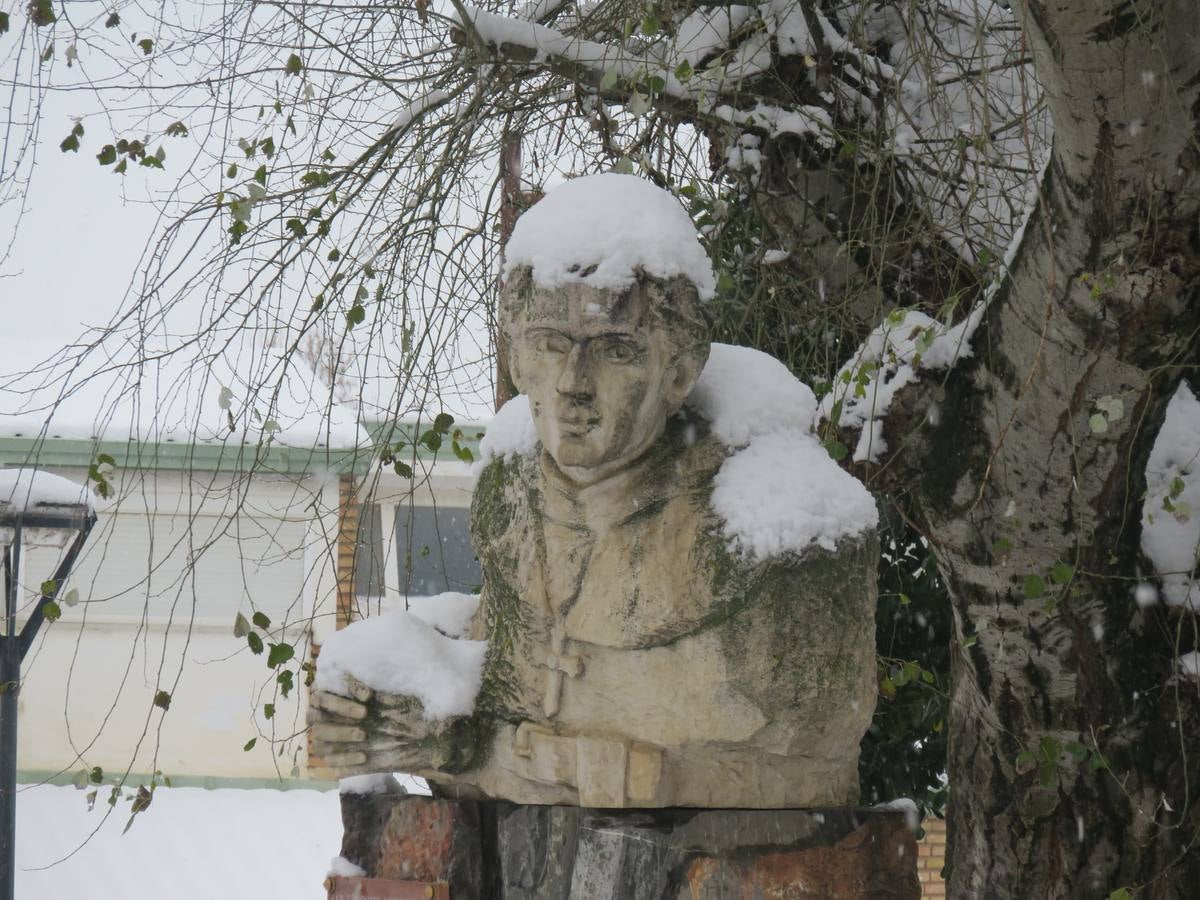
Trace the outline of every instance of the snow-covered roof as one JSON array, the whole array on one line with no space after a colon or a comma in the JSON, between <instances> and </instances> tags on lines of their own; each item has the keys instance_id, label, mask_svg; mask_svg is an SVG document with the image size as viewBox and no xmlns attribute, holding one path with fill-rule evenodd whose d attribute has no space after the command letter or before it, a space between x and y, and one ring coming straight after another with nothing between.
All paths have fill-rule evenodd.
<instances>
[{"instance_id":1,"label":"snow-covered roof","mask_svg":"<svg viewBox=\"0 0 1200 900\"><path fill-rule=\"evenodd\" d=\"M136 352L134 348L98 346L85 354L80 346L64 348L50 341L0 339L0 437L15 437L167 443L255 444L267 438L273 444L309 448L353 448L364 440L353 410L335 401L332 390L295 354L288 355L248 339L233 342L199 361L187 350L170 353Z\"/></svg>"},{"instance_id":2,"label":"snow-covered roof","mask_svg":"<svg viewBox=\"0 0 1200 900\"><path fill-rule=\"evenodd\" d=\"M88 487L57 475L29 468L0 469L0 513L26 511L41 506L61 507L79 506L90 510L95 507Z\"/></svg>"},{"instance_id":3,"label":"snow-covered roof","mask_svg":"<svg viewBox=\"0 0 1200 900\"><path fill-rule=\"evenodd\" d=\"M674 196L639 177L615 173L605 173L572 179L555 187L520 218L506 247L506 273L521 265L530 266L536 284L551 288L574 281L602 288L625 289L634 283L638 269L663 280L682 275L693 282L703 300L715 295L715 280L711 263L699 241L693 222Z\"/></svg>"}]
</instances>

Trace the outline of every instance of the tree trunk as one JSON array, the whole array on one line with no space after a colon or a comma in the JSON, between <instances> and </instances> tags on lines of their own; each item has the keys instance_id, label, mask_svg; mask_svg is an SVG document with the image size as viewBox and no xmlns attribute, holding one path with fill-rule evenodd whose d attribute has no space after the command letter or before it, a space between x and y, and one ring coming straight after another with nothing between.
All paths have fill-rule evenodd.
<instances>
[{"instance_id":1,"label":"tree trunk","mask_svg":"<svg viewBox=\"0 0 1200 900\"><path fill-rule=\"evenodd\" d=\"M1192 2L1126 2L1100 12L1027 0L1025 23L1056 126L1054 152L1039 203L1002 289L973 342L976 359L950 377L940 398L909 397L888 428L904 431L921 515L951 593L956 629L950 723L949 887L953 897L1105 897L1122 886L1154 898L1194 897L1200 883L1200 691L1177 676L1176 655L1195 644L1194 618L1163 606L1138 609L1131 592L1148 568L1139 555L1145 464L1167 402L1182 376L1200 361L1200 235L1197 230L1200 189L1195 120L1200 109L1200 24ZM1122 397L1126 414L1099 434L1089 426L1097 398Z\"/></svg>"}]
</instances>

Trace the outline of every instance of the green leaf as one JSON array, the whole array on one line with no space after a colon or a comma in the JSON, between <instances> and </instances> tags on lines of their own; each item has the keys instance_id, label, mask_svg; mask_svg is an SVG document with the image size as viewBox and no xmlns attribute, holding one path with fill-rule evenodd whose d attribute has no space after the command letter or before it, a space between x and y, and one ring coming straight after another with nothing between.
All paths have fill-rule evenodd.
<instances>
[{"instance_id":1,"label":"green leaf","mask_svg":"<svg viewBox=\"0 0 1200 900\"><path fill-rule=\"evenodd\" d=\"M1096 402L1096 407L1105 415L1109 422L1114 422L1120 420L1124 415L1124 402L1119 396L1106 395L1099 398Z\"/></svg>"},{"instance_id":2,"label":"green leaf","mask_svg":"<svg viewBox=\"0 0 1200 900\"><path fill-rule=\"evenodd\" d=\"M236 616L233 631L235 637L240 638L244 637L250 633L250 624L243 614L239 612Z\"/></svg>"},{"instance_id":3,"label":"green leaf","mask_svg":"<svg viewBox=\"0 0 1200 900\"><path fill-rule=\"evenodd\" d=\"M261 638L255 632L249 632L246 636L248 645L251 651L256 655L263 653L264 646Z\"/></svg>"},{"instance_id":4,"label":"green leaf","mask_svg":"<svg viewBox=\"0 0 1200 900\"><path fill-rule=\"evenodd\" d=\"M1057 762L1054 760L1047 760L1043 759L1039 764L1039 782L1042 787L1051 787L1055 783L1057 775Z\"/></svg>"},{"instance_id":5,"label":"green leaf","mask_svg":"<svg viewBox=\"0 0 1200 900\"><path fill-rule=\"evenodd\" d=\"M456 457L461 461L471 464L474 460L473 452L468 447L461 445L455 440L452 444L452 449Z\"/></svg>"},{"instance_id":6,"label":"green leaf","mask_svg":"<svg viewBox=\"0 0 1200 900\"><path fill-rule=\"evenodd\" d=\"M0 34L3 34L9 31L10 25L10 15L6 12L0 11Z\"/></svg>"},{"instance_id":7,"label":"green leaf","mask_svg":"<svg viewBox=\"0 0 1200 900\"><path fill-rule=\"evenodd\" d=\"M137 42L137 46L142 50L144 55L150 55L153 51L153 40L146 38Z\"/></svg>"},{"instance_id":8,"label":"green leaf","mask_svg":"<svg viewBox=\"0 0 1200 900\"><path fill-rule=\"evenodd\" d=\"M1108 428L1108 419L1101 413L1098 412L1091 415L1088 420L1089 426L1092 432L1098 434L1107 432Z\"/></svg>"},{"instance_id":9,"label":"green leaf","mask_svg":"<svg viewBox=\"0 0 1200 900\"><path fill-rule=\"evenodd\" d=\"M294 657L295 652L294 648L291 644L283 643L271 644L267 662L269 668L275 668L286 663Z\"/></svg>"},{"instance_id":10,"label":"green leaf","mask_svg":"<svg viewBox=\"0 0 1200 900\"><path fill-rule=\"evenodd\" d=\"M648 78L647 82L650 92L658 94L664 90L667 82L660 76L655 75Z\"/></svg>"},{"instance_id":11,"label":"green leaf","mask_svg":"<svg viewBox=\"0 0 1200 900\"><path fill-rule=\"evenodd\" d=\"M120 18L118 13L112 12L107 18L104 24L104 28L110 29L116 27L120 24Z\"/></svg>"},{"instance_id":12,"label":"green leaf","mask_svg":"<svg viewBox=\"0 0 1200 900\"><path fill-rule=\"evenodd\" d=\"M56 602L50 601L43 606L43 614L47 622L56 622L61 616L61 609Z\"/></svg>"},{"instance_id":13,"label":"green leaf","mask_svg":"<svg viewBox=\"0 0 1200 900\"><path fill-rule=\"evenodd\" d=\"M453 416L447 413L441 412L435 418L433 424L433 429L442 434L448 433L455 421Z\"/></svg>"},{"instance_id":14,"label":"green leaf","mask_svg":"<svg viewBox=\"0 0 1200 900\"><path fill-rule=\"evenodd\" d=\"M346 312L347 328L351 329L365 321L366 315L364 307L357 302Z\"/></svg>"},{"instance_id":15,"label":"green leaf","mask_svg":"<svg viewBox=\"0 0 1200 900\"><path fill-rule=\"evenodd\" d=\"M50 596L56 593L59 586L57 581L53 579L49 579L42 582L40 586L40 594L43 596Z\"/></svg>"},{"instance_id":16,"label":"green leaf","mask_svg":"<svg viewBox=\"0 0 1200 900\"><path fill-rule=\"evenodd\" d=\"M289 75L295 75L300 74L303 68L303 63L301 57L295 53L291 53L288 58L285 65L285 72Z\"/></svg>"},{"instance_id":17,"label":"green leaf","mask_svg":"<svg viewBox=\"0 0 1200 900\"><path fill-rule=\"evenodd\" d=\"M419 441L427 447L430 451L435 453L439 451L442 443L442 435L431 429L425 432L420 436Z\"/></svg>"},{"instance_id":18,"label":"green leaf","mask_svg":"<svg viewBox=\"0 0 1200 900\"><path fill-rule=\"evenodd\" d=\"M257 738L251 738L242 748L245 753L253 749L256 744Z\"/></svg>"},{"instance_id":19,"label":"green leaf","mask_svg":"<svg viewBox=\"0 0 1200 900\"><path fill-rule=\"evenodd\" d=\"M1128 887L1122 887L1112 891L1106 900L1133 900L1134 894Z\"/></svg>"},{"instance_id":20,"label":"green leaf","mask_svg":"<svg viewBox=\"0 0 1200 900\"><path fill-rule=\"evenodd\" d=\"M1169 496L1172 500L1178 497L1185 489L1186 485L1182 478L1178 476L1175 476L1172 481L1170 487Z\"/></svg>"},{"instance_id":21,"label":"green leaf","mask_svg":"<svg viewBox=\"0 0 1200 900\"><path fill-rule=\"evenodd\" d=\"M1035 754L1030 751L1023 751L1016 757L1015 767L1019 775L1033 770L1037 765L1037 760Z\"/></svg>"},{"instance_id":22,"label":"green leaf","mask_svg":"<svg viewBox=\"0 0 1200 900\"><path fill-rule=\"evenodd\" d=\"M170 708L171 701L171 697L170 693L164 690L158 690L155 695L153 703L157 707L167 710Z\"/></svg>"},{"instance_id":23,"label":"green leaf","mask_svg":"<svg viewBox=\"0 0 1200 900\"><path fill-rule=\"evenodd\" d=\"M303 221L297 217L286 220L285 227L292 232L293 236L297 239L301 238L307 235L307 230Z\"/></svg>"},{"instance_id":24,"label":"green leaf","mask_svg":"<svg viewBox=\"0 0 1200 900\"><path fill-rule=\"evenodd\" d=\"M177 121L166 127L165 134L170 137L185 137L189 134L189 130L185 124L180 121Z\"/></svg>"},{"instance_id":25,"label":"green leaf","mask_svg":"<svg viewBox=\"0 0 1200 900\"><path fill-rule=\"evenodd\" d=\"M693 70L689 61L685 59L675 68L674 73L675 77L681 82L686 82L693 76Z\"/></svg>"},{"instance_id":26,"label":"green leaf","mask_svg":"<svg viewBox=\"0 0 1200 900\"><path fill-rule=\"evenodd\" d=\"M78 152L80 146L78 136L74 130L60 143L60 150L63 152Z\"/></svg>"},{"instance_id":27,"label":"green leaf","mask_svg":"<svg viewBox=\"0 0 1200 900\"><path fill-rule=\"evenodd\" d=\"M641 29L644 35L651 36L657 33L661 27L661 23L657 16L649 14L644 17L641 25Z\"/></svg>"},{"instance_id":28,"label":"green leaf","mask_svg":"<svg viewBox=\"0 0 1200 900\"><path fill-rule=\"evenodd\" d=\"M31 0L28 7L29 16L36 26L43 27L50 25L57 21L57 17L53 11L53 6L51 0Z\"/></svg>"},{"instance_id":29,"label":"green leaf","mask_svg":"<svg viewBox=\"0 0 1200 900\"><path fill-rule=\"evenodd\" d=\"M1043 579L1039 576L1035 574L1028 575L1024 582L1024 596L1028 599L1035 599L1041 597L1045 591L1045 584Z\"/></svg>"},{"instance_id":30,"label":"green leaf","mask_svg":"<svg viewBox=\"0 0 1200 900\"><path fill-rule=\"evenodd\" d=\"M289 670L284 670L278 673L276 680L281 689L282 696L286 699L294 686L294 680L293 673Z\"/></svg>"},{"instance_id":31,"label":"green leaf","mask_svg":"<svg viewBox=\"0 0 1200 900\"><path fill-rule=\"evenodd\" d=\"M275 145L272 137L269 136L263 140L260 145L263 151L267 156L269 158L273 157L275 150Z\"/></svg>"},{"instance_id":32,"label":"green leaf","mask_svg":"<svg viewBox=\"0 0 1200 900\"><path fill-rule=\"evenodd\" d=\"M840 461L846 458L849 453L848 446L835 439L825 443L825 448L834 461Z\"/></svg>"},{"instance_id":33,"label":"green leaf","mask_svg":"<svg viewBox=\"0 0 1200 900\"><path fill-rule=\"evenodd\" d=\"M89 777L90 782L97 785L102 783L104 778L103 769L99 766L95 766L90 770Z\"/></svg>"},{"instance_id":34,"label":"green leaf","mask_svg":"<svg viewBox=\"0 0 1200 900\"><path fill-rule=\"evenodd\" d=\"M237 164L230 164L226 172L226 176L231 179L236 178L238 173L238 168Z\"/></svg>"},{"instance_id":35,"label":"green leaf","mask_svg":"<svg viewBox=\"0 0 1200 900\"><path fill-rule=\"evenodd\" d=\"M405 463L400 461L396 461L393 466L394 471L398 476L409 479L413 478L413 472L410 466Z\"/></svg>"},{"instance_id":36,"label":"green leaf","mask_svg":"<svg viewBox=\"0 0 1200 900\"><path fill-rule=\"evenodd\" d=\"M1059 562L1053 568L1051 574L1052 581L1057 584L1066 584L1073 578L1074 572L1074 567L1063 562Z\"/></svg>"},{"instance_id":37,"label":"green leaf","mask_svg":"<svg viewBox=\"0 0 1200 900\"><path fill-rule=\"evenodd\" d=\"M995 555L1002 555L1011 552L1013 546L1010 540L1006 538L999 538L992 544L992 550Z\"/></svg>"},{"instance_id":38,"label":"green leaf","mask_svg":"<svg viewBox=\"0 0 1200 900\"><path fill-rule=\"evenodd\" d=\"M263 709L264 717L268 720L273 719L275 712L275 705L272 703L265 703Z\"/></svg>"},{"instance_id":39,"label":"green leaf","mask_svg":"<svg viewBox=\"0 0 1200 900\"><path fill-rule=\"evenodd\" d=\"M260 611L256 611L252 617L252 622L258 627L265 630L269 628L271 619L266 614Z\"/></svg>"}]
</instances>

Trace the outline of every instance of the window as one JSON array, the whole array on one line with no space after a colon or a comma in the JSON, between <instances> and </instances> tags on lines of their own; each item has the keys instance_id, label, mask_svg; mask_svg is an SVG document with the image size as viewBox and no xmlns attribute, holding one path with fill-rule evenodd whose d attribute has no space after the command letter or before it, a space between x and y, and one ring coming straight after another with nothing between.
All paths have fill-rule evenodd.
<instances>
[{"instance_id":1,"label":"window","mask_svg":"<svg viewBox=\"0 0 1200 900\"><path fill-rule=\"evenodd\" d=\"M482 581L481 568L471 545L469 529L469 509L462 507L441 507L400 505L396 512L395 538L397 550L398 582L401 594L412 596L428 596L447 591L470 593L478 589Z\"/></svg>"}]
</instances>

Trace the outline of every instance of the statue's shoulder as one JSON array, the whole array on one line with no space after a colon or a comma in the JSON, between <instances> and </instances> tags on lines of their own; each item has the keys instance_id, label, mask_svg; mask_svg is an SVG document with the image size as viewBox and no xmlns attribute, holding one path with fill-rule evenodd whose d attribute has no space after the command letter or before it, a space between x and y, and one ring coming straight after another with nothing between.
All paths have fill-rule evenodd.
<instances>
[{"instance_id":1,"label":"statue's shoulder","mask_svg":"<svg viewBox=\"0 0 1200 900\"><path fill-rule=\"evenodd\" d=\"M511 531L515 523L525 521L535 500L534 494L539 490L536 455L513 454L488 458L477 470L471 505L471 532L477 546L504 536Z\"/></svg>"}]
</instances>

